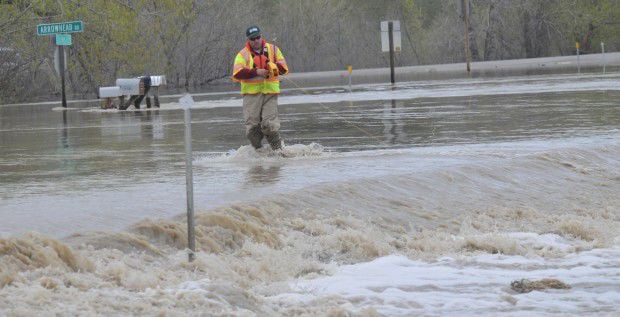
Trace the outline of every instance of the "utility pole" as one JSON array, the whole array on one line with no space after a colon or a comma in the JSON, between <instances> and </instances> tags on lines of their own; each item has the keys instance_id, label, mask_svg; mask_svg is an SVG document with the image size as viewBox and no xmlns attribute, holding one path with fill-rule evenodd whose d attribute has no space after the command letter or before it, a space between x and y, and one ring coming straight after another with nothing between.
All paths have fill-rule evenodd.
<instances>
[{"instance_id":1,"label":"utility pole","mask_svg":"<svg viewBox=\"0 0 620 317\"><path fill-rule=\"evenodd\" d=\"M392 86L395 82L394 67L394 49L393 28L393 22L389 20L388 25L388 30L389 44L390 64L390 75Z\"/></svg>"},{"instance_id":2,"label":"utility pole","mask_svg":"<svg viewBox=\"0 0 620 317\"><path fill-rule=\"evenodd\" d=\"M467 0L461 0L462 14L464 22L465 32L465 53L466 65L467 73L470 74L471 70L470 64L471 60L471 56L469 46L469 1Z\"/></svg>"}]
</instances>

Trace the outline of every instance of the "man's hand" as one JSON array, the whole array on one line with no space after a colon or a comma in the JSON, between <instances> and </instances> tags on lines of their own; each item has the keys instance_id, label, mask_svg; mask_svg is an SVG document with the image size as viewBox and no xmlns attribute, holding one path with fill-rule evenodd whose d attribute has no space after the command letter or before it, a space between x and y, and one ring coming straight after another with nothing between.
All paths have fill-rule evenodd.
<instances>
[{"instance_id":1,"label":"man's hand","mask_svg":"<svg viewBox=\"0 0 620 317\"><path fill-rule=\"evenodd\" d=\"M256 71L258 76L265 77L267 77L268 73L268 71L264 69L257 69Z\"/></svg>"}]
</instances>

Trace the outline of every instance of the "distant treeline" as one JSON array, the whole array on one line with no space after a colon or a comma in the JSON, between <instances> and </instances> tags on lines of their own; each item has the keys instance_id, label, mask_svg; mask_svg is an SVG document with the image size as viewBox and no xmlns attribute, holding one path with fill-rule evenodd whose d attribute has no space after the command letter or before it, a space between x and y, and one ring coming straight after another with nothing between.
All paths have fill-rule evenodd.
<instances>
[{"instance_id":1,"label":"distant treeline","mask_svg":"<svg viewBox=\"0 0 620 317\"><path fill-rule=\"evenodd\" d=\"M99 86L112 85L116 78L150 74L167 75L168 87L192 90L204 89L209 83L230 76L234 56L244 43L244 31L250 25L260 25L265 37L281 47L293 72L346 69L348 64L356 68L386 67L389 58L381 52L380 22L386 20L400 20L403 52L398 53L396 63L400 66L461 62L465 60L465 33L469 35L471 61L525 58L575 54L575 43L579 42L583 53L600 52L603 41L606 51L616 51L620 46L620 0L296 0L49 0L0 0L0 102L28 101L38 97L48 99L60 91L59 77L54 68L54 44L50 36L36 36L37 24L80 20L84 22L84 32L73 34L73 44L67 48L67 89L69 94L87 97L94 97ZM468 17L469 27L465 30L464 11Z\"/></svg>"}]
</instances>

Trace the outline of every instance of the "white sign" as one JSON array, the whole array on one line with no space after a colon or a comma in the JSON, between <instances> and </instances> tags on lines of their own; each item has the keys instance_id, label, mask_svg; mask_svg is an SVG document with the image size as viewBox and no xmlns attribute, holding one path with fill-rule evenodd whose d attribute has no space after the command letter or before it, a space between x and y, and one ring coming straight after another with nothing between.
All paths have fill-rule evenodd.
<instances>
[{"instance_id":1,"label":"white sign","mask_svg":"<svg viewBox=\"0 0 620 317\"><path fill-rule=\"evenodd\" d=\"M400 21L382 21L380 24L381 30L381 34L382 52L390 52L389 45L389 27L388 22L392 22L393 29L392 27L394 51L399 53L402 49L401 42Z\"/></svg>"},{"instance_id":2,"label":"white sign","mask_svg":"<svg viewBox=\"0 0 620 317\"><path fill-rule=\"evenodd\" d=\"M57 45L54 52L54 67L57 73L60 74L60 65L59 48ZM67 68L67 54L63 54L64 56L64 68L65 72Z\"/></svg>"},{"instance_id":3,"label":"white sign","mask_svg":"<svg viewBox=\"0 0 620 317\"><path fill-rule=\"evenodd\" d=\"M181 98L179 99L180 105L185 109L190 109L193 105L194 102L193 99L190 94L186 94Z\"/></svg>"}]
</instances>

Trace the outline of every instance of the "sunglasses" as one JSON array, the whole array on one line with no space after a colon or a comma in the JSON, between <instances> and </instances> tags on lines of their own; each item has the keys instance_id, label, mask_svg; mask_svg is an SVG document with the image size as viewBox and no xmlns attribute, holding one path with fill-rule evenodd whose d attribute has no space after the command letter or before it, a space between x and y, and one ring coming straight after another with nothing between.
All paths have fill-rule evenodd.
<instances>
[{"instance_id":1,"label":"sunglasses","mask_svg":"<svg viewBox=\"0 0 620 317\"><path fill-rule=\"evenodd\" d=\"M261 36L260 35L255 37L249 38L250 41L253 41L261 39Z\"/></svg>"}]
</instances>

